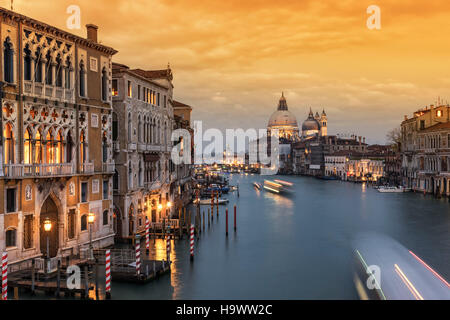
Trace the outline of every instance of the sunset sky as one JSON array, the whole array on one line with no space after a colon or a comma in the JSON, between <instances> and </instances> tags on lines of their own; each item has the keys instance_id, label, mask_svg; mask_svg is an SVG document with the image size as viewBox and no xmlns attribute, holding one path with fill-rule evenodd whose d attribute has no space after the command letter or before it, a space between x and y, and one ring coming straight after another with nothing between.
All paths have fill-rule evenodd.
<instances>
[{"instance_id":1,"label":"sunset sky","mask_svg":"<svg viewBox=\"0 0 450 320\"><path fill-rule=\"evenodd\" d=\"M300 126L307 116L310 107L317 111L326 110L329 120L329 133L353 133L367 137L369 143L384 143L386 132L399 125L405 115L410 115L417 109L436 102L438 96L450 101L450 50L450 3L446 0L370 0L319 1L315 0L269 1L247 0L136 0L130 1L108 0L84 1L69 0L14 0L14 10L20 13L82 36L86 36L85 25L90 22L99 26L99 41L118 50L115 61L126 64L133 68L164 69L169 61L174 73L175 99L194 106L193 120L204 120L204 127L227 128L265 128L271 114L276 108L281 91L285 92L289 108L296 116ZM369 5L378 5L381 9L381 30L369 30L366 26L367 15L366 10ZM67 30L67 7L73 4L80 6L82 28L78 30ZM1 0L0 4L9 9L10 1Z\"/></svg>"}]
</instances>

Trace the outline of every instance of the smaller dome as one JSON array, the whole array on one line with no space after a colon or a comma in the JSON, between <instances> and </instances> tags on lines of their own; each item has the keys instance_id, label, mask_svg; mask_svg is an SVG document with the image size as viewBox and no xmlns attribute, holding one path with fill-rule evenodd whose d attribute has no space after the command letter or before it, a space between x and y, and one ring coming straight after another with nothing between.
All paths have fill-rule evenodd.
<instances>
[{"instance_id":1,"label":"smaller dome","mask_svg":"<svg viewBox=\"0 0 450 320\"><path fill-rule=\"evenodd\" d=\"M315 130L319 131L320 130L320 126L317 120L315 119L313 114L311 110L308 117L305 121L304 120L302 127L302 131L308 131Z\"/></svg>"}]
</instances>

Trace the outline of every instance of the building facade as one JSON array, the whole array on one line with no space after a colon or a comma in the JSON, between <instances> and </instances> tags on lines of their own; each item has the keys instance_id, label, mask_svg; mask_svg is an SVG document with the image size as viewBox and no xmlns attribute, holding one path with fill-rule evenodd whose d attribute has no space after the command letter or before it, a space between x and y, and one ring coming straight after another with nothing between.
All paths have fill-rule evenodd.
<instances>
[{"instance_id":1,"label":"building facade","mask_svg":"<svg viewBox=\"0 0 450 320\"><path fill-rule=\"evenodd\" d=\"M172 75L170 67L165 70L147 71L139 69L131 69L124 65L113 63L113 137L116 172L114 178L114 226L118 239L134 238L135 234L144 232L146 217L154 226L159 225L165 220L170 220L176 211L174 195L178 195L177 180L177 169L171 160L171 153L173 144L171 140L172 132L176 125L174 114ZM182 172L186 175L190 172Z\"/></svg>"},{"instance_id":2,"label":"building facade","mask_svg":"<svg viewBox=\"0 0 450 320\"><path fill-rule=\"evenodd\" d=\"M0 34L2 47L0 60L3 91L1 124L3 133L0 148L0 194L0 251L7 251L10 264L47 255L51 257L74 254L89 243L88 214L93 214L95 219L92 225L92 238L94 247L103 247L113 244L114 236L112 221L112 179L114 168L112 152L111 127L112 123L111 82L112 57L117 51L97 42L97 26L87 25L88 38L76 36L30 18L4 9L0 9ZM43 223L47 220L51 222L51 231L45 231ZM47 252L47 238L49 243Z\"/></svg>"},{"instance_id":3,"label":"building facade","mask_svg":"<svg viewBox=\"0 0 450 320\"><path fill-rule=\"evenodd\" d=\"M448 179L449 171L449 139L450 105L442 105L436 106L432 105L419 110L415 112L411 118L406 117L401 124L401 145L402 167L402 175L403 185L408 188L418 191L440 195L449 195L449 183Z\"/></svg>"}]
</instances>

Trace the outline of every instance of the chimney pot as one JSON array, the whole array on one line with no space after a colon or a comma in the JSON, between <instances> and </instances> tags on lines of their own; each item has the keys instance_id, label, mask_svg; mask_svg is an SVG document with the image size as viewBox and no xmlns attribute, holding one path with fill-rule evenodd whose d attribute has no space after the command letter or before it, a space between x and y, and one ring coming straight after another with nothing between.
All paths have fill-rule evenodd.
<instances>
[{"instance_id":1,"label":"chimney pot","mask_svg":"<svg viewBox=\"0 0 450 320\"><path fill-rule=\"evenodd\" d=\"M98 26L97 26L93 24L88 24L86 25L87 33L87 39L92 41L96 43L98 42L97 34L98 30Z\"/></svg>"}]
</instances>

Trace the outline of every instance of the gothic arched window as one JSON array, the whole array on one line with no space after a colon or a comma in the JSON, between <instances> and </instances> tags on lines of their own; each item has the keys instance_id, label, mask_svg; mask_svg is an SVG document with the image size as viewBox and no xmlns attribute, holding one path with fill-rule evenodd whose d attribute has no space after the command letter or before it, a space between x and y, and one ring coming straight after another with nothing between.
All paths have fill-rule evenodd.
<instances>
[{"instance_id":1,"label":"gothic arched window","mask_svg":"<svg viewBox=\"0 0 450 320\"><path fill-rule=\"evenodd\" d=\"M108 155L107 142L106 131L103 135L102 142L102 148L103 162L106 163L108 159Z\"/></svg>"},{"instance_id":2,"label":"gothic arched window","mask_svg":"<svg viewBox=\"0 0 450 320\"><path fill-rule=\"evenodd\" d=\"M9 37L8 36L4 42L4 81L9 83L13 83L14 81L14 52L12 44Z\"/></svg>"},{"instance_id":3,"label":"gothic arched window","mask_svg":"<svg viewBox=\"0 0 450 320\"><path fill-rule=\"evenodd\" d=\"M35 67L35 82L42 83L42 65L43 65L41 48L38 47L36 53L36 57L37 61Z\"/></svg>"},{"instance_id":4,"label":"gothic arched window","mask_svg":"<svg viewBox=\"0 0 450 320\"><path fill-rule=\"evenodd\" d=\"M81 97L85 97L86 95L86 87L85 74L86 74L84 62L82 61L80 62L79 77L79 92Z\"/></svg>"},{"instance_id":5,"label":"gothic arched window","mask_svg":"<svg viewBox=\"0 0 450 320\"><path fill-rule=\"evenodd\" d=\"M41 133L41 129L40 129L36 132L35 145L35 163L40 164L43 162L43 146Z\"/></svg>"},{"instance_id":6,"label":"gothic arched window","mask_svg":"<svg viewBox=\"0 0 450 320\"><path fill-rule=\"evenodd\" d=\"M85 163L87 159L86 158L86 141L85 134L84 130L82 130L80 136L80 157L81 163Z\"/></svg>"},{"instance_id":7,"label":"gothic arched window","mask_svg":"<svg viewBox=\"0 0 450 320\"><path fill-rule=\"evenodd\" d=\"M142 130L142 126L141 117L139 114L138 119L138 141L141 142L142 138L142 133L141 135Z\"/></svg>"},{"instance_id":8,"label":"gothic arched window","mask_svg":"<svg viewBox=\"0 0 450 320\"><path fill-rule=\"evenodd\" d=\"M131 189L132 189L133 186L132 185L133 178L132 175L132 166L131 161L129 161L128 166L128 188Z\"/></svg>"},{"instance_id":9,"label":"gothic arched window","mask_svg":"<svg viewBox=\"0 0 450 320\"><path fill-rule=\"evenodd\" d=\"M72 70L71 62L69 57L67 57L66 61L64 75L65 73L65 87L66 89L70 89L71 87L71 68Z\"/></svg>"},{"instance_id":10,"label":"gothic arched window","mask_svg":"<svg viewBox=\"0 0 450 320\"><path fill-rule=\"evenodd\" d=\"M29 49L29 45L25 45L27 46L24 49L24 80L31 81L32 73L32 63L31 50Z\"/></svg>"},{"instance_id":11,"label":"gothic arched window","mask_svg":"<svg viewBox=\"0 0 450 320\"><path fill-rule=\"evenodd\" d=\"M62 87L63 85L62 80L63 82L63 71L62 60L60 55L59 53L56 59L56 86L58 87Z\"/></svg>"},{"instance_id":12,"label":"gothic arched window","mask_svg":"<svg viewBox=\"0 0 450 320\"><path fill-rule=\"evenodd\" d=\"M72 155L73 149L72 151L73 146L73 142L70 130L67 135L66 156L66 163L68 163L72 162Z\"/></svg>"},{"instance_id":13,"label":"gothic arched window","mask_svg":"<svg viewBox=\"0 0 450 320\"><path fill-rule=\"evenodd\" d=\"M47 163L51 164L55 162L54 155L54 149L55 149L53 133L52 129L49 129L47 133L46 140L46 146L47 154L46 152L47 159Z\"/></svg>"},{"instance_id":14,"label":"gothic arched window","mask_svg":"<svg viewBox=\"0 0 450 320\"><path fill-rule=\"evenodd\" d=\"M24 146L24 163L27 164L32 164L33 160L32 155L32 136L31 132L29 128L27 128L25 132L24 139L25 139Z\"/></svg>"},{"instance_id":15,"label":"gothic arched window","mask_svg":"<svg viewBox=\"0 0 450 320\"><path fill-rule=\"evenodd\" d=\"M61 130L60 130L57 135L56 148L56 163L64 163L64 154L63 135Z\"/></svg>"},{"instance_id":16,"label":"gothic arched window","mask_svg":"<svg viewBox=\"0 0 450 320\"><path fill-rule=\"evenodd\" d=\"M51 55L50 50L49 50L46 55L45 74L45 80L47 85L52 85L53 83L53 67L51 59Z\"/></svg>"},{"instance_id":17,"label":"gothic arched window","mask_svg":"<svg viewBox=\"0 0 450 320\"><path fill-rule=\"evenodd\" d=\"M113 115L112 126L112 137L113 141L117 141L118 137L118 120L117 115L114 111Z\"/></svg>"},{"instance_id":18,"label":"gothic arched window","mask_svg":"<svg viewBox=\"0 0 450 320\"><path fill-rule=\"evenodd\" d=\"M107 91L108 85L108 77L106 68L103 68L102 73L102 99L103 101L107 101L108 99L108 89Z\"/></svg>"},{"instance_id":19,"label":"gothic arched window","mask_svg":"<svg viewBox=\"0 0 450 320\"><path fill-rule=\"evenodd\" d=\"M4 131L4 163L7 164L15 164L14 147L15 142L13 128L11 124L7 123L5 126Z\"/></svg>"},{"instance_id":20,"label":"gothic arched window","mask_svg":"<svg viewBox=\"0 0 450 320\"><path fill-rule=\"evenodd\" d=\"M131 113L129 113L128 116L128 138L129 142L131 142L132 136L132 124Z\"/></svg>"}]
</instances>

